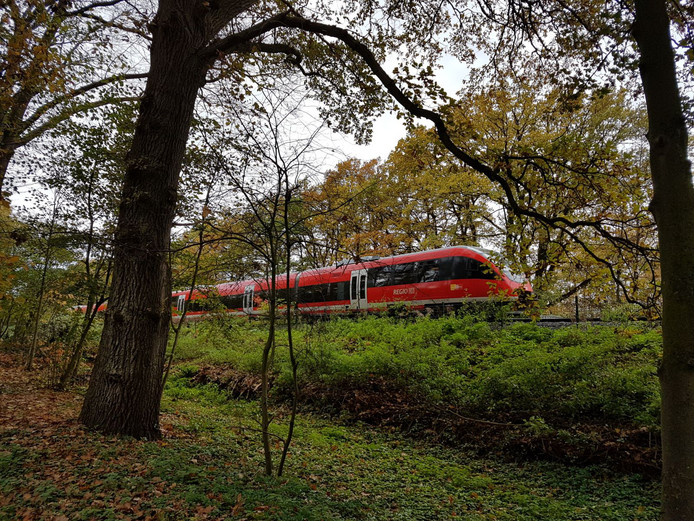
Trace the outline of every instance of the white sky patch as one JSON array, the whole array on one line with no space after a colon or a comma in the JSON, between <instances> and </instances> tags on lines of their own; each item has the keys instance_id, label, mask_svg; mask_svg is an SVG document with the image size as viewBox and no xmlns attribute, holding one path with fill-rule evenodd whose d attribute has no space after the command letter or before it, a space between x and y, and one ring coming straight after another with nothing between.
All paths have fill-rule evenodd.
<instances>
[{"instance_id":1,"label":"white sky patch","mask_svg":"<svg viewBox=\"0 0 694 521\"><path fill-rule=\"evenodd\" d=\"M364 161L375 159L385 160L395 147L400 139L405 138L407 134L403 119L398 119L393 113L388 113L379 117L374 124L372 143L365 145L357 145L350 136L336 136L334 146L342 152L345 157L355 157ZM441 62L441 67L436 72L435 76L440 86L446 91L448 95L455 98L463 83L467 79L469 72L468 67L452 56L445 56ZM426 120L418 120L416 123L431 127L431 123Z\"/></svg>"}]
</instances>

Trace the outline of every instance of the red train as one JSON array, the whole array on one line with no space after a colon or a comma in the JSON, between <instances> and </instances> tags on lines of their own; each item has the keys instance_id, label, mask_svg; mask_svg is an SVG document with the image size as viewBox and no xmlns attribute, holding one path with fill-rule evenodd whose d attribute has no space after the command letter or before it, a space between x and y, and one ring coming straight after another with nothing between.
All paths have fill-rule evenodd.
<instances>
[{"instance_id":1,"label":"red train","mask_svg":"<svg viewBox=\"0 0 694 521\"><path fill-rule=\"evenodd\" d=\"M530 284L524 279L505 269L500 269L488 258L493 252L475 247L450 247L415 253L379 258L365 258L359 263L339 263L334 266L309 270L289 275L289 290L285 274L276 279L277 295L281 306L286 305L288 293L291 302L301 314L315 315L336 314L350 314L384 310L396 303L401 303L413 310L438 312L459 307L465 302L505 298L514 299L532 292ZM262 302L267 299L270 283L266 280L248 280L239 282L221 284L211 289L194 291L191 299L187 290L172 293L174 316L178 315L188 306L187 316L194 318L208 313L210 309L223 307L228 313L240 315L262 314Z\"/></svg>"}]
</instances>

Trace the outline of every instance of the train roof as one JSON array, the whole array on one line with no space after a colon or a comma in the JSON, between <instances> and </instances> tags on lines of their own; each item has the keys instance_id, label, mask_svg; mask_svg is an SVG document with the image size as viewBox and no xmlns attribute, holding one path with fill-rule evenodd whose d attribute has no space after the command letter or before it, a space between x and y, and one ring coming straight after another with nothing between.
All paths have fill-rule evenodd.
<instances>
[{"instance_id":1,"label":"train roof","mask_svg":"<svg viewBox=\"0 0 694 521\"><path fill-rule=\"evenodd\" d=\"M355 264L364 265L377 265L380 263L392 261L408 260L415 261L420 259L424 260L444 256L471 252L487 259L487 258L496 254L491 250L469 246L450 246L446 247L426 250L383 257L366 257L360 262Z\"/></svg>"},{"instance_id":2,"label":"train roof","mask_svg":"<svg viewBox=\"0 0 694 521\"><path fill-rule=\"evenodd\" d=\"M356 269L366 269L386 264L394 263L398 261L410 262L438 258L442 256L460 254L471 254L481 257L486 261L490 261L490 258L499 254L491 250L478 247L468 246L451 246L449 247L439 248L416 252L380 257L375 256L363 257L360 262L348 261L343 261L327 267L313 268L305 270L301 273L309 273L312 275L339 272L340 268L343 268L342 272L350 272Z\"/></svg>"}]
</instances>

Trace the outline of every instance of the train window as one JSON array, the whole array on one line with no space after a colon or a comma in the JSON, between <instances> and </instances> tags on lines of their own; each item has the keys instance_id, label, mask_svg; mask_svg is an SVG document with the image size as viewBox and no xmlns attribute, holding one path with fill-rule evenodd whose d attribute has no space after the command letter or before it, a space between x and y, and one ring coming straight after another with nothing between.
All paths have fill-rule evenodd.
<instances>
[{"instance_id":1,"label":"train window","mask_svg":"<svg viewBox=\"0 0 694 521\"><path fill-rule=\"evenodd\" d=\"M303 303L312 302L312 297L313 289L312 291L313 286L306 286L302 287L299 287L298 292L298 302Z\"/></svg>"},{"instance_id":2,"label":"train window","mask_svg":"<svg viewBox=\"0 0 694 521\"><path fill-rule=\"evenodd\" d=\"M336 300L347 300L349 292L349 281L343 281L336 283Z\"/></svg>"},{"instance_id":3,"label":"train window","mask_svg":"<svg viewBox=\"0 0 694 521\"><path fill-rule=\"evenodd\" d=\"M367 273L368 275L369 287L377 287L376 284L376 279L381 277L380 276L381 272L381 268L370 268L372 269L368 269ZM352 298L356 298L356 295L353 295Z\"/></svg>"},{"instance_id":4,"label":"train window","mask_svg":"<svg viewBox=\"0 0 694 521\"><path fill-rule=\"evenodd\" d=\"M238 309L243 307L243 294L239 294L235 295L229 295L221 296L220 300L225 309Z\"/></svg>"},{"instance_id":5,"label":"train window","mask_svg":"<svg viewBox=\"0 0 694 521\"><path fill-rule=\"evenodd\" d=\"M468 261L472 260L465 257L457 256L451 258L451 271L450 276L452 280L468 278L469 265Z\"/></svg>"},{"instance_id":6,"label":"train window","mask_svg":"<svg viewBox=\"0 0 694 521\"><path fill-rule=\"evenodd\" d=\"M318 286L319 290L320 300L318 301L323 302L335 300L333 295L336 291L336 285L328 283L326 284L322 284Z\"/></svg>"},{"instance_id":7,"label":"train window","mask_svg":"<svg viewBox=\"0 0 694 521\"><path fill-rule=\"evenodd\" d=\"M368 270L369 280L369 287L382 287L386 286L391 285L391 280L392 266L388 265L370 269Z\"/></svg>"},{"instance_id":8,"label":"train window","mask_svg":"<svg viewBox=\"0 0 694 521\"><path fill-rule=\"evenodd\" d=\"M419 266L421 263L412 262L408 263L397 264L368 269L369 287L381 287L395 285L399 285L415 283L419 282Z\"/></svg>"},{"instance_id":9,"label":"train window","mask_svg":"<svg viewBox=\"0 0 694 521\"><path fill-rule=\"evenodd\" d=\"M205 298L198 298L191 300L186 301L186 305L189 312L208 311L212 310L219 302L216 295L212 295Z\"/></svg>"},{"instance_id":10,"label":"train window","mask_svg":"<svg viewBox=\"0 0 694 521\"><path fill-rule=\"evenodd\" d=\"M409 263L397 264L368 269L369 287L376 287L461 279L492 279L496 277L494 270L487 264L471 258L459 256L455 256Z\"/></svg>"},{"instance_id":11,"label":"train window","mask_svg":"<svg viewBox=\"0 0 694 521\"><path fill-rule=\"evenodd\" d=\"M484 263L474 259L468 259L470 267L469 270L470 275L469 278L484 279L488 280L496 278L496 274L490 264Z\"/></svg>"},{"instance_id":12,"label":"train window","mask_svg":"<svg viewBox=\"0 0 694 521\"><path fill-rule=\"evenodd\" d=\"M316 297L316 301L320 302L324 302L330 300L330 284L322 284L315 287L317 292Z\"/></svg>"},{"instance_id":13,"label":"train window","mask_svg":"<svg viewBox=\"0 0 694 521\"><path fill-rule=\"evenodd\" d=\"M397 264L392 266L391 283L393 285L399 285L416 283L418 280L416 263L404 263L402 264Z\"/></svg>"},{"instance_id":14,"label":"train window","mask_svg":"<svg viewBox=\"0 0 694 521\"><path fill-rule=\"evenodd\" d=\"M441 280L470 279L495 279L495 273L491 266L478 260L467 257L456 256L444 259L440 259L440 264L442 271Z\"/></svg>"},{"instance_id":15,"label":"train window","mask_svg":"<svg viewBox=\"0 0 694 521\"><path fill-rule=\"evenodd\" d=\"M453 277L453 265L454 257L446 257L444 258L437 259L437 263L439 270L438 280L444 281L447 280L451 280Z\"/></svg>"},{"instance_id":16,"label":"train window","mask_svg":"<svg viewBox=\"0 0 694 521\"><path fill-rule=\"evenodd\" d=\"M340 295L340 290L342 293L343 299L345 294L347 294L348 282L342 282L340 283L330 283L299 287L299 297L298 301L301 303L312 303L333 301L337 300L341 300ZM353 291L357 291L355 287Z\"/></svg>"},{"instance_id":17,"label":"train window","mask_svg":"<svg viewBox=\"0 0 694 521\"><path fill-rule=\"evenodd\" d=\"M436 260L427 260L419 263L418 270L419 273L418 282L432 282L440 280L440 269Z\"/></svg>"}]
</instances>

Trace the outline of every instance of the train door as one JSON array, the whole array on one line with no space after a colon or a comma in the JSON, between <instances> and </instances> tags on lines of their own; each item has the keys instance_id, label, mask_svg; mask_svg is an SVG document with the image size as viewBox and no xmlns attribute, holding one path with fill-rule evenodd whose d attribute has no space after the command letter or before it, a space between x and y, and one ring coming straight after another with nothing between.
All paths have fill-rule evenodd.
<instances>
[{"instance_id":1,"label":"train door","mask_svg":"<svg viewBox=\"0 0 694 521\"><path fill-rule=\"evenodd\" d=\"M250 316L253 312L254 302L254 285L250 285L245 288L244 292L243 301L243 311Z\"/></svg>"},{"instance_id":2,"label":"train door","mask_svg":"<svg viewBox=\"0 0 694 521\"><path fill-rule=\"evenodd\" d=\"M350 294L350 309L357 310L364 310L368 309L367 294L367 270L364 269L360 270L351 271Z\"/></svg>"},{"instance_id":3,"label":"train door","mask_svg":"<svg viewBox=\"0 0 694 521\"><path fill-rule=\"evenodd\" d=\"M186 296L185 294L183 295L179 295L177 299L177 303L176 308L179 313L183 313L185 309L186 300Z\"/></svg>"}]
</instances>

